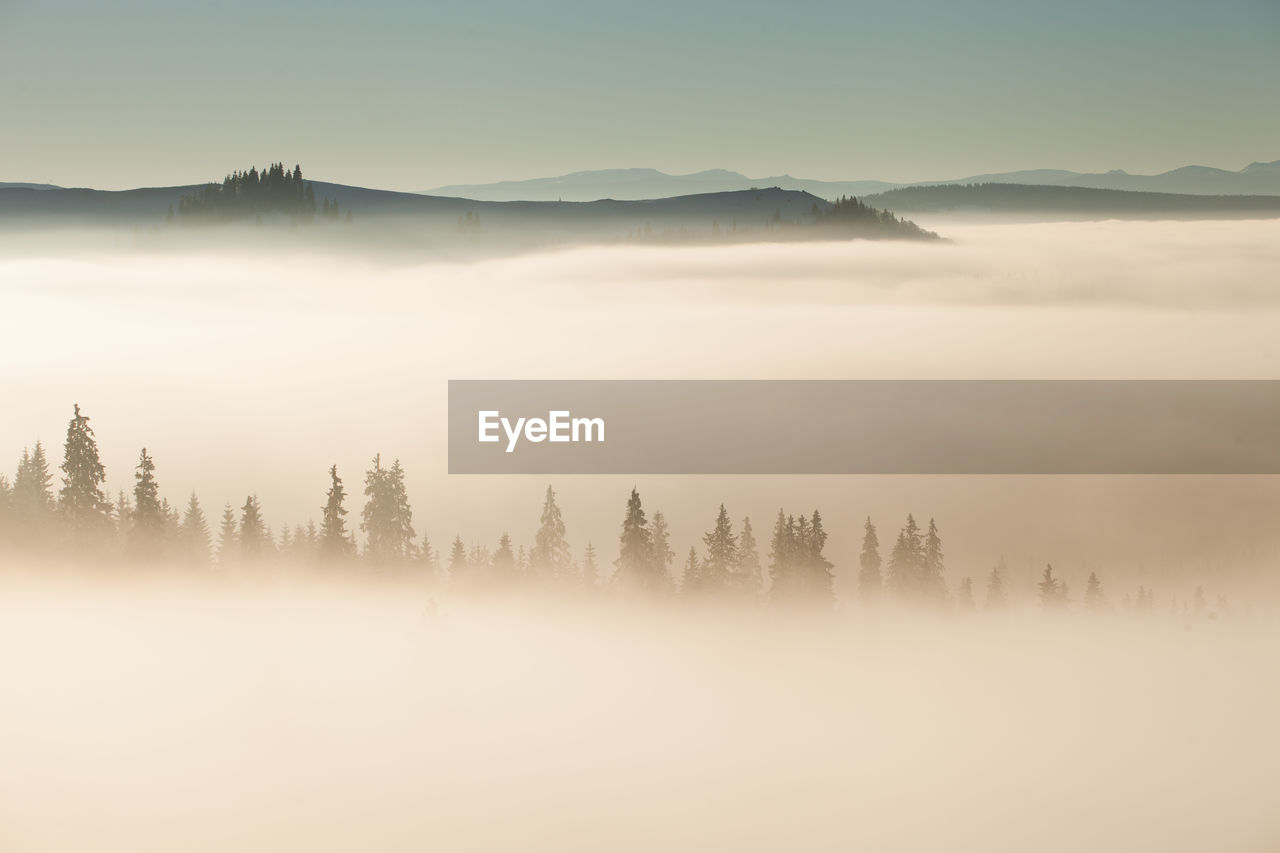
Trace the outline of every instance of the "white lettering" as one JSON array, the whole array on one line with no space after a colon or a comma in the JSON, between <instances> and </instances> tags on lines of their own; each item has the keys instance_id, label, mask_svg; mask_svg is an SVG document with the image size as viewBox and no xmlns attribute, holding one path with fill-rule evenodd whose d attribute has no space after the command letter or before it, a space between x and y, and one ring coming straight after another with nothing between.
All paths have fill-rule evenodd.
<instances>
[{"instance_id":1,"label":"white lettering","mask_svg":"<svg viewBox=\"0 0 1280 853\"><path fill-rule=\"evenodd\" d=\"M496 411L479 411L479 434L478 441L482 443L499 441L498 435L489 435L489 430L495 430L499 427L499 423L495 420L500 413Z\"/></svg>"},{"instance_id":2,"label":"white lettering","mask_svg":"<svg viewBox=\"0 0 1280 853\"><path fill-rule=\"evenodd\" d=\"M530 442L537 443L548 440L555 443L574 442L604 442L604 418L573 418L568 410L551 410L547 419L521 417L514 420L504 417L496 410L478 411L478 441L482 443L495 443L501 440L499 429L506 437L505 452L512 453L522 438Z\"/></svg>"}]
</instances>

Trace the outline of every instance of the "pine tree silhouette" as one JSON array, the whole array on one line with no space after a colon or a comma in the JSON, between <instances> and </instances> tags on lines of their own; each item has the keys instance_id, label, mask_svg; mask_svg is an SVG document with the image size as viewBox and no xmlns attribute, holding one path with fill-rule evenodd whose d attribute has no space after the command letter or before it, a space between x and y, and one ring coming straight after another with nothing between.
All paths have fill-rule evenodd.
<instances>
[{"instance_id":1,"label":"pine tree silhouette","mask_svg":"<svg viewBox=\"0 0 1280 853\"><path fill-rule=\"evenodd\" d=\"M64 460L61 466L63 473L63 486L59 494L58 508L73 541L82 546L89 545L103 539L109 526L109 503L102 487L105 480L105 469L100 459L97 445L88 417L84 416L76 403L73 418L69 421L64 449Z\"/></svg>"}]
</instances>

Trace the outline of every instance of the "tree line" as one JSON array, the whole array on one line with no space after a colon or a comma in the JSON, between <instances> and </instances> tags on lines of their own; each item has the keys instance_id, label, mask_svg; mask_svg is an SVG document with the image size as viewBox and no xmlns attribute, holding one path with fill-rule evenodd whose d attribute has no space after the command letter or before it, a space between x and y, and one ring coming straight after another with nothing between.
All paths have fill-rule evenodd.
<instances>
[{"instance_id":1,"label":"tree line","mask_svg":"<svg viewBox=\"0 0 1280 853\"><path fill-rule=\"evenodd\" d=\"M89 418L76 405L66 430L58 490L43 443L23 451L12 480L0 474L0 536L22 551L63 551L75 556L113 554L141 562L162 560L229 567L280 559L331 566L361 563L375 568L417 571L464 588L492 587L523 580L564 588L603 588L648 594L753 599L765 594L778 601L834 602L834 564L824 555L828 537L820 510L798 516L779 509L764 557L749 516L736 526L722 503L699 547L691 546L678 567L666 518L660 510L648 517L638 490L633 487L625 504L613 572L603 572L596 547L589 541L580 555L574 555L554 489L548 485L531 546L515 546L509 532L503 532L494 551L456 536L442 555L427 536L417 536L402 463L375 455L363 477L363 504L357 520L348 520L350 492L333 464L318 521L272 531L257 495L247 494L242 503L225 503L214 531L194 491L181 509L160 495L154 458L142 447L133 473L134 487L109 498L105 489L106 472ZM953 590L948 586L942 537L933 518L923 529L909 513L884 562L878 529L869 516L864 523L857 577L858 598L866 605L887 598L903 603L975 609L972 578L963 577ZM1072 602L1066 585L1047 564L1035 588L1042 607L1058 611ZM996 610L1009 602L1009 569L1002 559L986 577L983 607ZM1090 574L1080 603L1091 613L1110 608L1096 572ZM1137 612L1154 609L1154 592L1140 586L1136 598L1126 595L1122 605ZM1198 613L1209 609L1201 588L1192 602L1183 602ZM1213 612L1227 612L1226 600L1219 597Z\"/></svg>"},{"instance_id":2,"label":"tree line","mask_svg":"<svg viewBox=\"0 0 1280 853\"><path fill-rule=\"evenodd\" d=\"M176 216L182 224L202 224L251 219L273 214L282 214L296 223L308 224L314 221L317 211L317 202L313 183L305 181L299 164L291 171L278 161L260 172L256 167L227 174L221 183L210 183L180 197ZM342 214L337 200L324 197L319 210L323 219L338 220ZM175 218L172 206L168 215L170 222ZM345 213L346 221L351 221L351 213L349 209Z\"/></svg>"}]
</instances>

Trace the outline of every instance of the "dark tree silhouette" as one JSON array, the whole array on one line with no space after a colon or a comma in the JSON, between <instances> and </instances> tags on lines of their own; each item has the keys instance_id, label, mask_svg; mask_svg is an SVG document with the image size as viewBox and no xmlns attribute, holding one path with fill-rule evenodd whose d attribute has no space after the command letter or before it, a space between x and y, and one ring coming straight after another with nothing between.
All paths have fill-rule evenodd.
<instances>
[{"instance_id":1,"label":"dark tree silhouette","mask_svg":"<svg viewBox=\"0 0 1280 853\"><path fill-rule=\"evenodd\" d=\"M1039 602L1045 608L1056 608L1065 604L1066 598L1065 588L1061 581L1054 577L1052 564L1047 564L1040 580L1037 585Z\"/></svg>"},{"instance_id":2,"label":"dark tree silhouette","mask_svg":"<svg viewBox=\"0 0 1280 853\"><path fill-rule=\"evenodd\" d=\"M59 496L58 509L69 528L73 540L81 546L104 537L109 525L109 502L102 488L105 473L89 418L82 414L77 403L68 426L61 469L63 473L63 486Z\"/></svg>"},{"instance_id":3,"label":"dark tree silhouette","mask_svg":"<svg viewBox=\"0 0 1280 853\"><path fill-rule=\"evenodd\" d=\"M323 507L318 546L319 552L322 558L329 561L336 561L349 558L355 553L355 543L351 534L347 529L345 518L348 512L345 506L346 490L334 464L329 470L331 484L326 494L326 503Z\"/></svg>"},{"instance_id":4,"label":"dark tree silhouette","mask_svg":"<svg viewBox=\"0 0 1280 853\"><path fill-rule=\"evenodd\" d=\"M877 531L868 515L864 524L864 533L859 560L859 570L858 583L860 597L866 602L874 601L879 597L882 588L881 561Z\"/></svg>"},{"instance_id":5,"label":"dark tree silhouette","mask_svg":"<svg viewBox=\"0 0 1280 853\"><path fill-rule=\"evenodd\" d=\"M725 506L721 503L713 528L703 536L703 542L706 547L706 557L702 560L699 578L699 587L712 594L721 594L729 589L732 583L732 574L738 558L738 545L736 536L732 533L732 525Z\"/></svg>"},{"instance_id":6,"label":"dark tree silhouette","mask_svg":"<svg viewBox=\"0 0 1280 853\"><path fill-rule=\"evenodd\" d=\"M664 588L665 572L661 572L661 558L655 556L653 539L637 488L633 487L627 502L619 543L620 550L614 584L626 590L649 592L659 591Z\"/></svg>"},{"instance_id":7,"label":"dark tree silhouette","mask_svg":"<svg viewBox=\"0 0 1280 853\"><path fill-rule=\"evenodd\" d=\"M159 551L168 519L166 510L160 502L153 459L147 454L146 448L142 448L135 471L135 483L133 501L132 527L129 534L131 547L135 554L141 556L155 556Z\"/></svg>"}]
</instances>

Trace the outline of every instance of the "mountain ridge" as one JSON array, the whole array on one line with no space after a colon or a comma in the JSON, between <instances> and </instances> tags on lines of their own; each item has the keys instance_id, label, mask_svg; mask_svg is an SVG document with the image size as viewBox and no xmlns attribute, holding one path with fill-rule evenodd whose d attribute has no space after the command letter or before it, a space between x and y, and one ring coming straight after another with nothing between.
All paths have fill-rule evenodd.
<instances>
[{"instance_id":1,"label":"mountain ridge","mask_svg":"<svg viewBox=\"0 0 1280 853\"><path fill-rule=\"evenodd\" d=\"M1035 169L981 174L950 180L903 182L872 180L830 181L796 178L788 174L753 179L733 170L711 169L684 174L670 174L646 167L578 171L557 176L479 184L454 184L435 188L420 194L467 198L490 201L587 201L603 199L635 200L706 191L714 185L719 192L775 186L784 189L805 191L830 201L845 195L860 196L910 187L996 183L1203 195L1280 195L1280 160L1269 162L1255 161L1237 171L1192 164L1152 175L1132 174L1120 169L1094 173L1055 169Z\"/></svg>"}]
</instances>

